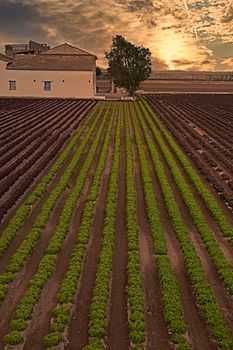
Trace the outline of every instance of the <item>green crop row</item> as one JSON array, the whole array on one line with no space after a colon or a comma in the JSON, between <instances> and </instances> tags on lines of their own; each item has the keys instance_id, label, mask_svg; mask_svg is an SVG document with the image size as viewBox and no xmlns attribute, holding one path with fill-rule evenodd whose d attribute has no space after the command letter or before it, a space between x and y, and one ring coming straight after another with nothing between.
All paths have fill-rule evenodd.
<instances>
[{"instance_id":1,"label":"green crop row","mask_svg":"<svg viewBox=\"0 0 233 350\"><path fill-rule=\"evenodd\" d=\"M95 208L95 202L98 197L101 178L105 166L111 135L115 112L115 108L113 107L110 120L98 164L95 172L92 185L84 207L80 226L78 230L76 244L70 259L68 268L63 281L57 298L58 304L53 311L53 319L51 324L50 333L44 337L43 343L47 348L53 346L58 345L63 339L63 333L70 320L70 305L75 302L75 295L77 291L77 285L81 272L82 265L87 245L89 240ZM69 302L69 307L66 306Z\"/></svg>"},{"instance_id":2,"label":"green crop row","mask_svg":"<svg viewBox=\"0 0 233 350\"><path fill-rule=\"evenodd\" d=\"M197 300L199 306L214 338L216 339L219 349L229 350L233 348L233 342L228 328L225 323L224 318L213 293L210 284L207 282L199 257L198 257L187 232L185 226L179 207L175 199L167 178L157 150L149 134L145 123L143 119L144 116L147 120L147 112L142 107L143 117L140 112L138 115L140 122L153 162L157 175L163 194L166 205L173 227L181 246L184 255L184 259L188 276L190 278Z\"/></svg>"},{"instance_id":3,"label":"green crop row","mask_svg":"<svg viewBox=\"0 0 233 350\"><path fill-rule=\"evenodd\" d=\"M156 258L155 258L158 269L162 292L162 300L164 308L165 318L168 324L172 336L172 340L177 344L177 349L183 350L187 349L191 349L183 335L187 330L187 326L184 322L183 315L183 311L181 303L181 297L174 272L173 271L167 256L167 249L165 237L160 217L160 212L156 200L153 186L146 155L135 118L135 111L132 104L130 106L132 120L134 127L134 132L136 141L140 164L143 186L149 221L150 223L152 236L154 244L154 250L156 254Z\"/></svg>"},{"instance_id":4,"label":"green crop row","mask_svg":"<svg viewBox=\"0 0 233 350\"><path fill-rule=\"evenodd\" d=\"M31 280L29 288L25 294L20 301L17 307L14 315L12 319L10 324L11 332L4 337L4 341L6 344L15 345L23 342L24 339L20 332L25 330L28 326L27 321L31 319L33 313L34 307L38 300L42 289L44 285L49 278L52 274L55 266L55 261L56 257L52 255L45 255L42 259L39 265L37 272Z\"/></svg>"},{"instance_id":5,"label":"green crop row","mask_svg":"<svg viewBox=\"0 0 233 350\"><path fill-rule=\"evenodd\" d=\"M81 169L80 173L77 177L75 186L72 190L65 203L53 236L51 241L43 258L36 273L29 283L29 288L18 304L11 323L11 331L13 331L13 341L15 341L15 332L19 332L27 328L27 323L23 323L23 322L31 319L36 305L40 296L42 290L45 284L51 276L54 271L57 258L57 254L61 249L65 234L69 231L69 222L71 218L73 210L75 207L86 179L87 174L96 157L96 153L107 119L107 111L100 125L92 145ZM12 343L12 332L3 337L5 342L11 345ZM19 334L18 340L22 343L22 335ZM19 324L20 324L20 328L16 329L14 328ZM66 217L67 214L70 217Z\"/></svg>"},{"instance_id":6,"label":"green crop row","mask_svg":"<svg viewBox=\"0 0 233 350\"><path fill-rule=\"evenodd\" d=\"M96 350L103 349L102 342L107 333L107 326L108 322L107 318L107 314L110 292L110 279L112 268L112 262L114 242L115 230L116 212L117 206L118 186L120 155L120 134L121 122L118 116L116 130L114 153L106 202L102 244L99 259L92 299L90 307L90 317L89 340L88 344L83 348L86 350Z\"/></svg>"},{"instance_id":7,"label":"green crop row","mask_svg":"<svg viewBox=\"0 0 233 350\"><path fill-rule=\"evenodd\" d=\"M4 300L7 290L6 285L13 281L16 273L20 271L23 266L25 261L30 254L33 249L36 242L40 238L41 232L45 227L48 219L56 203L56 202L68 185L71 177L84 150L89 140L91 135L94 131L100 117L103 105L89 130L81 143L79 148L73 157L71 161L57 184L43 205L41 210L37 217L31 230L25 238L20 246L12 257L10 262L6 269L6 272L0 275L0 302Z\"/></svg>"},{"instance_id":8,"label":"green crop row","mask_svg":"<svg viewBox=\"0 0 233 350\"><path fill-rule=\"evenodd\" d=\"M67 199L60 215L59 220L53 235L46 250L46 254L54 254L58 253L61 249L64 238L67 232L74 208L75 208L77 201L80 195L86 179L89 170L95 158L97 149L99 143L101 138L101 134L102 134L106 124L108 113L108 109L102 119L101 124L99 128L94 141L88 153L88 155L84 163L81 168L80 172L76 180L75 186L72 190Z\"/></svg>"},{"instance_id":9,"label":"green crop row","mask_svg":"<svg viewBox=\"0 0 233 350\"><path fill-rule=\"evenodd\" d=\"M177 145L172 137L166 129L159 120L158 118L143 98L142 102L165 137L175 154L182 164L186 172L200 195L205 202L208 208L212 214L219 226L221 230L226 237L232 237L231 243L233 244L233 228L230 224L228 220L219 206L216 200L201 180L197 173L193 168L188 159Z\"/></svg>"},{"instance_id":10,"label":"green crop row","mask_svg":"<svg viewBox=\"0 0 233 350\"><path fill-rule=\"evenodd\" d=\"M153 133L159 145L162 152L171 171L172 175L187 206L198 231L200 234L207 250L208 251L219 274L225 285L228 289L231 294L233 294L233 269L230 263L227 261L217 243L212 232L209 228L208 224L189 187L186 181L182 175L171 153L168 148L164 142L162 137L154 125L153 121L149 117L149 116L144 109L144 114Z\"/></svg>"},{"instance_id":11,"label":"green crop row","mask_svg":"<svg viewBox=\"0 0 233 350\"><path fill-rule=\"evenodd\" d=\"M30 212L31 208L36 202L46 191L48 185L54 177L80 138L85 129L95 113L96 113L100 105L96 105L93 109L88 118L75 135L71 139L65 148L60 155L56 160L48 171L48 172L41 180L29 197L24 201L16 212L14 216L9 223L6 229L2 233L0 239L0 257L1 257L15 236L18 230L22 228L23 224L28 216Z\"/></svg>"},{"instance_id":12,"label":"green crop row","mask_svg":"<svg viewBox=\"0 0 233 350\"><path fill-rule=\"evenodd\" d=\"M134 347L138 349L143 349L143 344L145 340L145 333L146 329L145 324L144 298L143 283L140 266L139 239L138 235L137 214L137 200L133 158L132 147L128 117L128 111L126 103L124 112L125 118L125 133L126 155L126 222L127 228L128 250L127 268L128 280L127 294L129 305L129 321L130 335L129 333L130 340Z\"/></svg>"},{"instance_id":13,"label":"green crop row","mask_svg":"<svg viewBox=\"0 0 233 350\"><path fill-rule=\"evenodd\" d=\"M160 218L159 208L158 208L155 196L151 177L149 167L147 162L146 155L142 141L140 137L138 129L135 118L135 109L133 108L133 104L130 104L130 111L134 128L135 137L137 145L138 152L141 168L140 166L142 178L144 190L144 194L146 202L147 208L147 212L151 228L153 238L155 245L154 244L155 253L161 255L167 255L167 249L166 242Z\"/></svg>"}]
</instances>

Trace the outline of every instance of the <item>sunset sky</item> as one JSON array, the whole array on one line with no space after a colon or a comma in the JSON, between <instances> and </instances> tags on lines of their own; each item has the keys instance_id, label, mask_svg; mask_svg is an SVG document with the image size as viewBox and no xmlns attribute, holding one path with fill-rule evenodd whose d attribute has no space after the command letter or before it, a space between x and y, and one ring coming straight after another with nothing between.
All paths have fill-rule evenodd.
<instances>
[{"instance_id":1,"label":"sunset sky","mask_svg":"<svg viewBox=\"0 0 233 350\"><path fill-rule=\"evenodd\" d=\"M0 0L0 50L4 51L4 43L27 43L30 39L40 42L45 42L52 46L67 42L96 54L99 59L98 64L103 67L107 65L104 59L104 51L109 50L113 36L120 34L133 43L147 47L152 51L153 68L157 70L171 69L194 70L233 70L233 0L120 0Z\"/></svg>"}]
</instances>

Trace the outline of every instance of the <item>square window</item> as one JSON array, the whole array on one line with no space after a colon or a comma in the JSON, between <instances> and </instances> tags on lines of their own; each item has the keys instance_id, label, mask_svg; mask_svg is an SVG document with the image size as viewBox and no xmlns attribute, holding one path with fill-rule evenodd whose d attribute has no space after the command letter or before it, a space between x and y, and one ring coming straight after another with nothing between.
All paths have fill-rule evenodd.
<instances>
[{"instance_id":1,"label":"square window","mask_svg":"<svg viewBox=\"0 0 233 350\"><path fill-rule=\"evenodd\" d=\"M44 90L47 91L51 91L51 83L53 82L49 81L44 81Z\"/></svg>"},{"instance_id":2,"label":"square window","mask_svg":"<svg viewBox=\"0 0 233 350\"><path fill-rule=\"evenodd\" d=\"M12 90L16 90L16 81L9 81L9 89Z\"/></svg>"}]
</instances>

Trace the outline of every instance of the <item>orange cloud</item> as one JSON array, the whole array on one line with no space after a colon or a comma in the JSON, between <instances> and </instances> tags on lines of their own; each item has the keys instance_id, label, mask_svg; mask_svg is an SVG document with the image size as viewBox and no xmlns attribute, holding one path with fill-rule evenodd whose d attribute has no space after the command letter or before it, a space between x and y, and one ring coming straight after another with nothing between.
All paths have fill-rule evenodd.
<instances>
[{"instance_id":1,"label":"orange cloud","mask_svg":"<svg viewBox=\"0 0 233 350\"><path fill-rule=\"evenodd\" d=\"M1 13L4 13L5 22L0 39L2 45L7 41L27 41L31 39L47 42L51 45L56 45L62 42L68 42L95 53L100 60L99 65L106 65L103 52L109 50L113 36L120 34L133 43L147 47L151 50L154 69L229 69L231 65L230 56L224 56L224 61L219 58L215 51L216 43L225 43L233 54L233 34L230 24L232 7L232 2L227 4L223 1L215 0L105 0L98 1L94 0L83 1L70 0L1 0ZM14 15L16 12L17 19L24 18L20 23L24 23L25 31L18 27ZM25 17L24 13L32 13L33 21L30 16ZM0 26L3 26L0 13ZM26 28L31 28L26 34ZM18 5L19 10L14 12Z\"/></svg>"}]
</instances>

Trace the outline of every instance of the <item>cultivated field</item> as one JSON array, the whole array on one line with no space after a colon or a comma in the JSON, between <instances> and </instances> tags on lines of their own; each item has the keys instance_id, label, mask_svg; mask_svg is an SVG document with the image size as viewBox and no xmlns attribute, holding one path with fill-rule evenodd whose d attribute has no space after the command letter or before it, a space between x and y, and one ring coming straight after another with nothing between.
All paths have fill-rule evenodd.
<instances>
[{"instance_id":1,"label":"cultivated field","mask_svg":"<svg viewBox=\"0 0 233 350\"><path fill-rule=\"evenodd\" d=\"M156 93L157 92L175 92L198 93L202 92L207 93L213 92L212 93L220 92L224 93L233 93L233 81L194 81L164 80L148 80L143 83L141 88L146 92Z\"/></svg>"},{"instance_id":2,"label":"cultivated field","mask_svg":"<svg viewBox=\"0 0 233 350\"><path fill-rule=\"evenodd\" d=\"M148 96L148 100L150 104L177 142L192 160L201 173L213 188L229 209L233 212L233 118L232 114L233 106L233 98L229 95L167 95L163 94L161 95L156 95L156 99L153 95Z\"/></svg>"},{"instance_id":3,"label":"cultivated field","mask_svg":"<svg viewBox=\"0 0 233 350\"><path fill-rule=\"evenodd\" d=\"M233 105L231 96L189 95L149 95L137 102L110 102L46 100L0 100L0 135L1 189L0 282L0 349L31 350L53 349L80 350L126 350L130 349L161 350L233 350L233 202L232 140L233 118L231 112Z\"/></svg>"}]
</instances>

